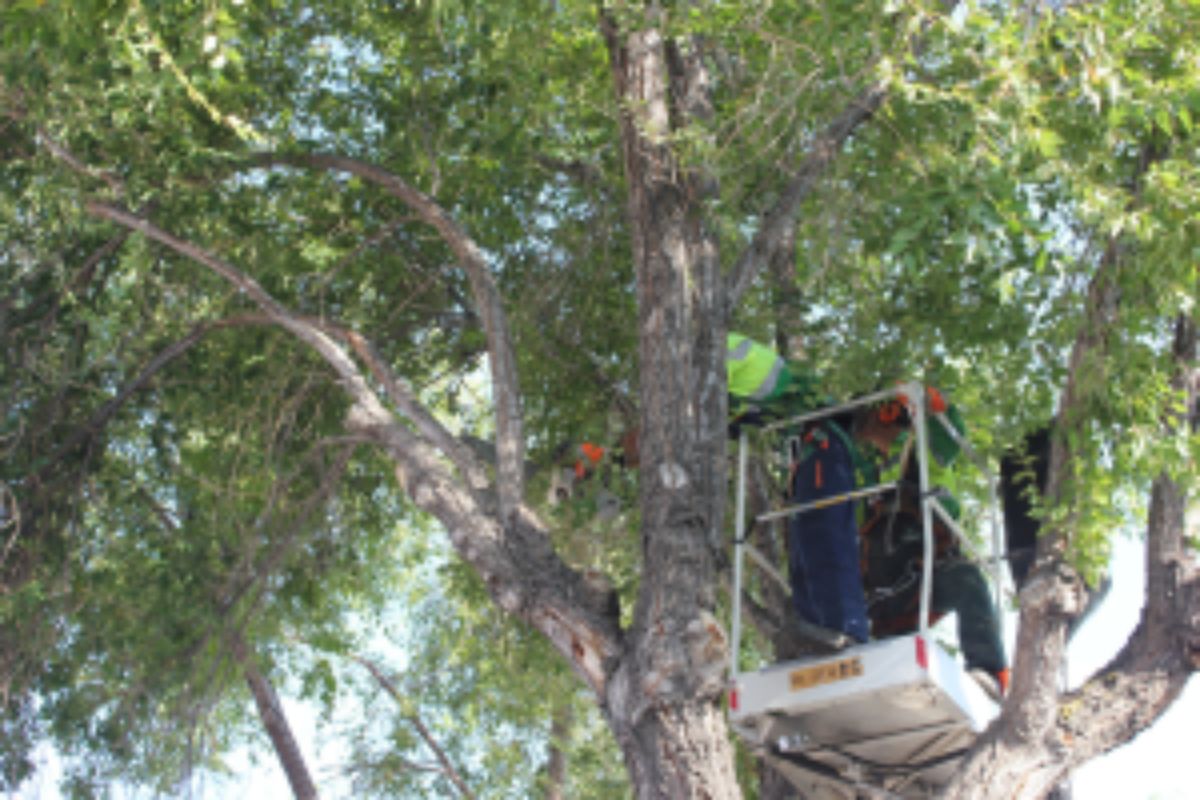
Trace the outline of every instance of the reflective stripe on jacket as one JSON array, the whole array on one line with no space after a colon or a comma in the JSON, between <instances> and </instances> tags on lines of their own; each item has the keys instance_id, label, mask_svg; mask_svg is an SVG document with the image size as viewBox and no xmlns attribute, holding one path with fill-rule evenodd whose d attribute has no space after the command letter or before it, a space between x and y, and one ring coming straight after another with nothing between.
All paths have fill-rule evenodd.
<instances>
[{"instance_id":1,"label":"reflective stripe on jacket","mask_svg":"<svg viewBox=\"0 0 1200 800\"><path fill-rule=\"evenodd\" d=\"M791 379L787 365L783 358L772 349L741 334L729 333L727 339L727 351L726 364L729 393L737 398L758 402L763 402L774 398L786 389Z\"/></svg>"}]
</instances>

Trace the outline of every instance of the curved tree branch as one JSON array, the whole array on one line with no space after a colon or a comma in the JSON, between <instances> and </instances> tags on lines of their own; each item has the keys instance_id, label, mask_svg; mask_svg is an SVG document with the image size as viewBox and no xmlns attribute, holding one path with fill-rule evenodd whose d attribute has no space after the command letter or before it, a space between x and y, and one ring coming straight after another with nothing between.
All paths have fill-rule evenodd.
<instances>
[{"instance_id":1,"label":"curved tree branch","mask_svg":"<svg viewBox=\"0 0 1200 800\"><path fill-rule=\"evenodd\" d=\"M1184 494L1176 483L1164 475L1154 481L1147 536L1147 604L1137 628L1119 654L1077 691L1065 695L1059 705L1055 736L1066 752L1065 771L1122 745L1157 721L1183 690L1193 673L1200 669L1200 571L1183 557L1182 548L1174 552L1162 546L1171 539L1182 543Z\"/></svg>"},{"instance_id":2,"label":"curved tree branch","mask_svg":"<svg viewBox=\"0 0 1200 800\"><path fill-rule=\"evenodd\" d=\"M246 274L202 248L174 236L145 219L108 204L92 201L85 205L89 214L129 227L208 268L245 293L272 321L314 349L334 370L353 404L345 422L351 432L366 436L391 456L402 486L418 508L440 520L457 552L475 569L502 610L526 620L543 633L598 695L602 697L613 661L620 649L619 617L610 592L592 586L555 553L544 524L520 504L502 521L486 511L470 490L455 480L438 450L424 435L397 423L395 416L381 401L349 354L322 328L288 310Z\"/></svg>"},{"instance_id":3,"label":"curved tree branch","mask_svg":"<svg viewBox=\"0 0 1200 800\"><path fill-rule=\"evenodd\" d=\"M875 114L889 94L882 83L874 83L851 100L846 107L810 144L806 154L788 180L775 203L762 216L758 230L736 261L728 278L729 308L731 313L757 276L771 260L775 252L788 246L790 230L794 227L799 206L808 197L854 131Z\"/></svg>"},{"instance_id":4,"label":"curved tree branch","mask_svg":"<svg viewBox=\"0 0 1200 800\"><path fill-rule=\"evenodd\" d=\"M983 787L989 784L1016 786L1011 797L1041 797L1052 788L1065 770L1066 746L1055 737L1061 698L1058 674L1066 654L1069 622L1084 608L1085 588L1082 577L1064 560L1071 527L1067 521L1038 535L1037 562L1020 594L1020 612L1012 671L1012 687L1000 716L980 738L945 793L948 798L968 798L988 796ZM1117 267L1116 246L1111 244L1091 281L1085 313L1069 359L1067 384L1060 399L1057 420L1076 420L1081 398L1077 377L1082 365L1100 350L1115 304L1113 272ZM1051 505L1057 499L1072 458L1061 437L1053 437L1045 495Z\"/></svg>"},{"instance_id":5,"label":"curved tree branch","mask_svg":"<svg viewBox=\"0 0 1200 800\"><path fill-rule=\"evenodd\" d=\"M1187 553L1185 526L1187 490L1165 472L1153 481L1146 537L1146 601L1141 621L1125 647L1098 675L1062 701L1059 717L1059 737L1071 744L1070 761L1074 766L1122 744L1159 718L1183 689L1192 673L1200 669L1200 569ZM1183 435L1195 431L1197 420L1197 336L1195 323L1184 315L1177 319L1173 349L1177 370L1173 385L1182 397L1183 413L1168 414L1166 436Z\"/></svg>"},{"instance_id":6,"label":"curved tree branch","mask_svg":"<svg viewBox=\"0 0 1200 800\"><path fill-rule=\"evenodd\" d=\"M1011 693L999 719L983 735L946 792L947 797L992 796L981 786L1007 786L1004 796L1041 797L1063 778L1071 767L1123 743L1157 719L1179 693L1191 672L1200 667L1200 580L1194 564L1185 560L1183 544L1185 493L1172 477L1163 473L1153 481L1147 533L1147 568L1146 603L1139 626L1115 659L1075 693L1062 694L1057 675L1065 657L1069 625L1085 608L1086 589L1081 576L1066 560L1072 525L1070 518L1038 536L1036 564L1020 596L1021 607ZM1119 274L1124 245L1111 237L1088 289L1083 318L1069 358L1067 380L1056 417L1066 429L1086 423L1081 413L1089 392L1082 378L1089 363L1103 356L1121 315ZM1176 386L1185 396L1189 416L1195 410L1195 332L1189 319L1178 320L1173 354L1177 363ZM1063 436L1053 438L1045 494L1049 505L1059 500L1073 458L1078 457ZM1164 153L1149 145L1144 151L1129 186L1131 206L1138 202L1145 171ZM1176 434L1183 423L1165 409Z\"/></svg>"},{"instance_id":7,"label":"curved tree branch","mask_svg":"<svg viewBox=\"0 0 1200 800\"><path fill-rule=\"evenodd\" d=\"M515 356L500 295L491 274L484 251L434 199L378 166L342 156L326 154L263 154L255 160L263 166L283 165L344 171L380 186L411 208L421 219L434 228L454 253L467 273L476 305L487 336L496 414L498 477L497 488L502 516L507 518L520 503L524 492L524 442Z\"/></svg>"},{"instance_id":8,"label":"curved tree branch","mask_svg":"<svg viewBox=\"0 0 1200 800\"><path fill-rule=\"evenodd\" d=\"M1039 797L1076 766L1124 744L1157 721L1181 693L1190 677L1200 669L1200 569L1186 553L1185 531L1186 490L1172 477L1162 473L1153 482L1146 535L1147 575L1144 610L1140 622L1120 652L1080 688L1061 697L1050 709L1048 726L1036 727L1045 717L1025 717L1026 726L992 739L975 760L994 765L1020 761L1010 769L1020 797ZM1195 330L1190 320L1178 320L1175 353L1180 368L1175 387L1184 394L1191 419L1173 419L1177 427L1193 428L1196 404ZM1028 690L1014 685L1014 693Z\"/></svg>"}]
</instances>

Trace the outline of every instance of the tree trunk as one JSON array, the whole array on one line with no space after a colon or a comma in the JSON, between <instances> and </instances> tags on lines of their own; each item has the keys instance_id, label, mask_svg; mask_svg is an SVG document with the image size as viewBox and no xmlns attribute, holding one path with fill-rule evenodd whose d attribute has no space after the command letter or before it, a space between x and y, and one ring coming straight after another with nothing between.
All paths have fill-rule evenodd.
<instances>
[{"instance_id":1,"label":"tree trunk","mask_svg":"<svg viewBox=\"0 0 1200 800\"><path fill-rule=\"evenodd\" d=\"M1069 529L1052 530L1039 536L1036 565L1020 595L1021 613L1012 688L999 719L978 739L944 796L971 800L1046 797L1077 766L1124 743L1152 724L1177 698L1200 664L1200 568L1186 555L1185 528L1187 489L1165 471L1153 480L1146 531L1146 590L1141 620L1120 652L1080 688L1063 694L1058 687L1057 670L1064 656L1069 623L1085 609L1083 583L1062 556ZM1058 419L1068 420L1086 396L1075 380L1086 357L1104 354L1105 336L1114 326L1120 298L1115 277L1121 251L1113 240L1089 290L1088 316L1076 339ZM1184 436L1195 433L1198 390L1196 327L1190 319L1182 316L1176 323L1174 351L1177 372L1174 384L1183 403L1164 409L1164 436ZM1052 502L1070 457L1070 442L1055 439L1051 452L1047 493Z\"/></svg>"},{"instance_id":2,"label":"tree trunk","mask_svg":"<svg viewBox=\"0 0 1200 800\"><path fill-rule=\"evenodd\" d=\"M620 729L618 735L635 795L639 798L702 798L716 800L740 797L741 793L734 772L724 713L716 702L707 701L688 703L676 701L667 706L647 710L632 726Z\"/></svg>"},{"instance_id":3,"label":"tree trunk","mask_svg":"<svg viewBox=\"0 0 1200 800\"><path fill-rule=\"evenodd\" d=\"M728 638L716 618L716 567L724 510L726 466L725 296L715 239L702 218L702 203L715 186L704 173L686 168L675 159L670 143L673 131L701 124L709 112L708 78L696 43L667 40L660 31L660 11L645 9L638 30L627 32L610 16L603 21L621 113L621 132L637 284L641 413L640 492L644 577L620 661L608 685L604 706L639 798L739 798L723 707Z\"/></svg>"},{"instance_id":4,"label":"tree trunk","mask_svg":"<svg viewBox=\"0 0 1200 800\"><path fill-rule=\"evenodd\" d=\"M233 654L243 672L248 685L253 695L263 725L267 732L296 799L301 800L316 800L319 795L309 773L305 760L293 735L278 697L270 681L259 672L248 652L246 645L239 634L235 633L232 640Z\"/></svg>"}]
</instances>

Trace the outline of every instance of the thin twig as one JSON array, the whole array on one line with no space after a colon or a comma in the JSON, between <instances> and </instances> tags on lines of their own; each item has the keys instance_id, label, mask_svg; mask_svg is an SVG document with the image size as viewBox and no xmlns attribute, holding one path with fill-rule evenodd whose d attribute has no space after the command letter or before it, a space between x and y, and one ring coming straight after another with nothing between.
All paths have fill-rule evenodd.
<instances>
[{"instance_id":1,"label":"thin twig","mask_svg":"<svg viewBox=\"0 0 1200 800\"><path fill-rule=\"evenodd\" d=\"M448 756L416 713L404 710L405 704L400 692L395 685L374 662L360 655L353 654L349 657L366 668L379 685L393 698L401 709L402 716L416 728L417 732L434 753L442 769L442 773L452 781L462 796L470 800L475 800L475 796L451 762Z\"/></svg>"},{"instance_id":2,"label":"thin twig","mask_svg":"<svg viewBox=\"0 0 1200 800\"><path fill-rule=\"evenodd\" d=\"M270 321L260 315L243 315L196 325L188 335L172 344L156 355L130 383L96 412L86 423L79 427L51 455L44 466L39 471L39 477L44 477L59 460L73 451L87 440L96 436L130 397L143 388L161 369L194 346L208 333L217 329L240 325L265 324Z\"/></svg>"},{"instance_id":3,"label":"thin twig","mask_svg":"<svg viewBox=\"0 0 1200 800\"><path fill-rule=\"evenodd\" d=\"M21 530L21 520L20 509L13 494L7 484L0 483L0 530L11 525L12 530L0 555L0 568L5 564Z\"/></svg>"},{"instance_id":4,"label":"thin twig","mask_svg":"<svg viewBox=\"0 0 1200 800\"><path fill-rule=\"evenodd\" d=\"M39 128L37 134L38 139L53 157L64 163L74 171L87 177L103 181L113 192L118 197L123 197L125 190L123 182L109 171L98 169L84 163L43 129Z\"/></svg>"}]
</instances>

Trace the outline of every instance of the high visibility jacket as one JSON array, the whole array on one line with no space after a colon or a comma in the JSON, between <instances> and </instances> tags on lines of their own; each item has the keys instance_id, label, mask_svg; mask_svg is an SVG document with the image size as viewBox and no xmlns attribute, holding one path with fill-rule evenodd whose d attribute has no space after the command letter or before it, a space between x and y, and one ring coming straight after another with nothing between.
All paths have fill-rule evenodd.
<instances>
[{"instance_id":1,"label":"high visibility jacket","mask_svg":"<svg viewBox=\"0 0 1200 800\"><path fill-rule=\"evenodd\" d=\"M727 349L726 364L729 393L737 399L754 403L768 402L778 397L787 389L792 377L785 360L772 349L739 333L729 333L727 337Z\"/></svg>"}]
</instances>

